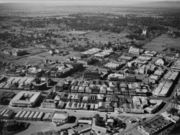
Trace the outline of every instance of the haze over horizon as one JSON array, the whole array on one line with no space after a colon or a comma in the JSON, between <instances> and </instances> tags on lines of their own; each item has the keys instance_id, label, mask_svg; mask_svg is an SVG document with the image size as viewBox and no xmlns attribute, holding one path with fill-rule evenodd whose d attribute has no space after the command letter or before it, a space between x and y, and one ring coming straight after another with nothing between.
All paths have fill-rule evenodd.
<instances>
[{"instance_id":1,"label":"haze over horizon","mask_svg":"<svg viewBox=\"0 0 180 135\"><path fill-rule=\"evenodd\" d=\"M42 15L46 16L47 15L51 16L52 15L56 15L60 13L64 15L76 13L84 13L89 12L94 13L107 13L120 14L124 13L126 9L124 8L135 8L133 12L135 12L145 8L155 8L159 10L164 9L172 9L179 10L180 8L180 0L129 0L0 0L0 14L3 15L30 15L34 16L38 15Z\"/></svg>"},{"instance_id":2,"label":"haze over horizon","mask_svg":"<svg viewBox=\"0 0 180 135\"><path fill-rule=\"evenodd\" d=\"M67 5L125 5L142 4L146 3L161 2L180 2L180 0L0 0L0 3L32 3L39 4L37 3L44 4L52 4L50 3L54 4Z\"/></svg>"}]
</instances>

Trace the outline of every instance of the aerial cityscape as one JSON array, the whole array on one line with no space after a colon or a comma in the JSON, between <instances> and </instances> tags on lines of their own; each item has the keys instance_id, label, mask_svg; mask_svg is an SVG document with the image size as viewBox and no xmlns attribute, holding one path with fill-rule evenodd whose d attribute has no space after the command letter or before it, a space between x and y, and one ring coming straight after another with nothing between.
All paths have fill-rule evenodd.
<instances>
[{"instance_id":1,"label":"aerial cityscape","mask_svg":"<svg viewBox=\"0 0 180 135\"><path fill-rule=\"evenodd\" d=\"M46 0L41 0L37 1L33 0L0 0L0 135L180 135L180 1L148 0L132 0L128 1L124 0L112 0L111 2L107 0L56 0L52 1Z\"/></svg>"}]
</instances>

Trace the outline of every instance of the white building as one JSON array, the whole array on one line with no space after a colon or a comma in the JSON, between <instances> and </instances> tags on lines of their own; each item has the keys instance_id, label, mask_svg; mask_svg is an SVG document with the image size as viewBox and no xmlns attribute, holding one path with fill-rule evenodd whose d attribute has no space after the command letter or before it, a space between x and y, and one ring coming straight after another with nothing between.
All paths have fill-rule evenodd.
<instances>
[{"instance_id":1,"label":"white building","mask_svg":"<svg viewBox=\"0 0 180 135\"><path fill-rule=\"evenodd\" d=\"M137 55L141 54L140 53L140 49L139 48L131 47L129 49L129 53Z\"/></svg>"},{"instance_id":2,"label":"white building","mask_svg":"<svg viewBox=\"0 0 180 135\"><path fill-rule=\"evenodd\" d=\"M39 98L40 100L41 92L34 92L26 91L22 91L20 92L14 97L13 98L10 102L10 106L19 107L31 107L36 106L34 105L38 102Z\"/></svg>"},{"instance_id":3,"label":"white building","mask_svg":"<svg viewBox=\"0 0 180 135\"><path fill-rule=\"evenodd\" d=\"M68 115L69 117L68 113L64 112L55 112L52 118L52 122L57 125L63 124L67 122L68 120Z\"/></svg>"},{"instance_id":4,"label":"white building","mask_svg":"<svg viewBox=\"0 0 180 135\"><path fill-rule=\"evenodd\" d=\"M105 67L111 69L118 69L120 66L120 64L116 63L110 62L106 64Z\"/></svg>"}]
</instances>

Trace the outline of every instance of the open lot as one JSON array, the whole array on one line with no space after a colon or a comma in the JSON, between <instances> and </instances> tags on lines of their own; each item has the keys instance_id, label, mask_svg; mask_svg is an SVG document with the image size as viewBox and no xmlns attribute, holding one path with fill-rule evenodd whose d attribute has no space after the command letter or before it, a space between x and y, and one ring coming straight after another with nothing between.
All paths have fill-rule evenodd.
<instances>
[{"instance_id":1,"label":"open lot","mask_svg":"<svg viewBox=\"0 0 180 135\"><path fill-rule=\"evenodd\" d=\"M142 47L149 50L155 50L159 52L160 52L167 48L173 48L178 49L180 48L179 44L180 42L180 38L172 38L167 35L168 34L164 34L154 39L150 42L148 43L144 46Z\"/></svg>"}]
</instances>

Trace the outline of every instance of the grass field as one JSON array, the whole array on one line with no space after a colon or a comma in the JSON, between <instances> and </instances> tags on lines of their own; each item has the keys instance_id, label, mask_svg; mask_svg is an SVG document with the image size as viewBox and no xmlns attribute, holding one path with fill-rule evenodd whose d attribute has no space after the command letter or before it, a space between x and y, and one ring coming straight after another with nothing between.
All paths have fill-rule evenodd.
<instances>
[{"instance_id":1,"label":"grass field","mask_svg":"<svg viewBox=\"0 0 180 135\"><path fill-rule=\"evenodd\" d=\"M144 49L153 50L160 52L167 48L173 48L177 49L175 48L180 48L179 44L180 42L180 38L172 38L165 34L162 35L156 38L150 42L145 45L144 48Z\"/></svg>"}]
</instances>

